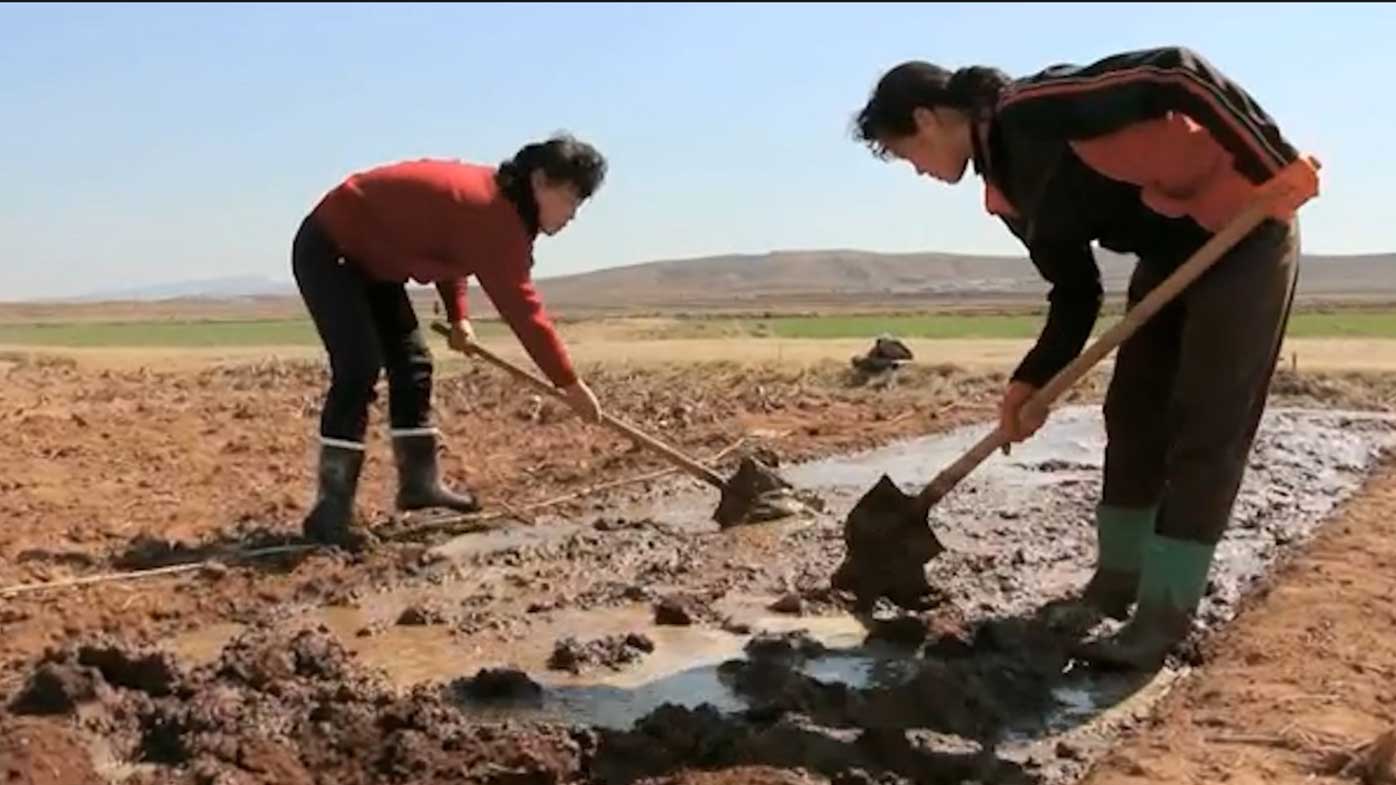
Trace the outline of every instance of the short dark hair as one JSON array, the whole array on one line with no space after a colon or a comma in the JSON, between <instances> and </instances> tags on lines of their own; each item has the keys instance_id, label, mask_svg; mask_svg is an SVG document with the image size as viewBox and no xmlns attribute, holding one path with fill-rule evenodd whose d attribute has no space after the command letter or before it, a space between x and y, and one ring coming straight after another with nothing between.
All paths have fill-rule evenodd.
<instances>
[{"instance_id":1,"label":"short dark hair","mask_svg":"<svg viewBox=\"0 0 1396 785\"><path fill-rule=\"evenodd\" d=\"M885 139L909 136L916 132L914 109L947 107L959 109L976 118L991 111L1002 90L1009 82L1007 74L993 67L973 66L952 71L925 61L907 61L893 68L881 77L864 107L856 114L852 135L880 158L886 158Z\"/></svg>"},{"instance_id":2,"label":"short dark hair","mask_svg":"<svg viewBox=\"0 0 1396 785\"><path fill-rule=\"evenodd\" d=\"M499 165L496 178L507 191L509 186L516 183L526 184L535 170L541 170L550 182L572 184L584 200L599 190L605 178L607 163L603 155L592 146L566 133L557 133L542 142L531 143L523 147L512 158Z\"/></svg>"},{"instance_id":3,"label":"short dark hair","mask_svg":"<svg viewBox=\"0 0 1396 785\"><path fill-rule=\"evenodd\" d=\"M501 163L496 170L495 181L501 192L515 207L530 234L537 234L539 227L538 208L530 181L533 171L541 170L550 182L571 184L583 199L587 199L599 189L605 177L607 166L604 156L592 146L576 139L567 133L559 132L543 142L530 143L522 148L511 158Z\"/></svg>"}]
</instances>

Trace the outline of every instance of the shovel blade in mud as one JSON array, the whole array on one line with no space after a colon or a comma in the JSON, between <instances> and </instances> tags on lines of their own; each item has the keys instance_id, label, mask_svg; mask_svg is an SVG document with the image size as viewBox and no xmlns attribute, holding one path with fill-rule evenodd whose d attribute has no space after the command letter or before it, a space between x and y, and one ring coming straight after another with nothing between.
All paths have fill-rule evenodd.
<instances>
[{"instance_id":1,"label":"shovel blade in mud","mask_svg":"<svg viewBox=\"0 0 1396 785\"><path fill-rule=\"evenodd\" d=\"M853 593L861 606L869 606L883 596L906 608L925 608L930 588L926 580L924 566L945 549L928 525L929 505L917 497L903 493L886 474L860 498L848 515L844 526L845 558L833 577L833 588Z\"/></svg>"},{"instance_id":2,"label":"shovel blade in mud","mask_svg":"<svg viewBox=\"0 0 1396 785\"><path fill-rule=\"evenodd\" d=\"M736 525L769 521L797 514L804 508L797 497L791 484L763 462L749 456L743 458L736 473L722 485L719 504L713 515L714 520L724 529Z\"/></svg>"}]
</instances>

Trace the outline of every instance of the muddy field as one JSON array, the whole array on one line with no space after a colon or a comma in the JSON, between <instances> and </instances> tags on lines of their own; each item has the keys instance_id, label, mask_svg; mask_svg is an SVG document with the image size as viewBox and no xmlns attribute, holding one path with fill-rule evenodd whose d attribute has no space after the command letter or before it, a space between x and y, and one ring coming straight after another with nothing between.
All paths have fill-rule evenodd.
<instances>
[{"instance_id":1,"label":"muddy field","mask_svg":"<svg viewBox=\"0 0 1396 785\"><path fill-rule=\"evenodd\" d=\"M686 479L663 477L530 508L611 481L655 473L664 466L480 368L441 377L436 394L448 477L466 480L503 519L438 525L388 516L392 476L385 439L374 437L359 507L387 541L363 557L304 551L238 561L233 551L291 544L308 501L322 372L316 365L272 364L185 371L93 371L58 362L24 362L3 370L0 508L0 690L11 710L0 718L0 773L17 782L869 782L1073 782L1140 723L1179 672L1208 659L1207 632L1225 625L1249 590L1377 472L1394 428L1369 410L1390 409L1396 382L1372 375L1282 377L1193 645L1162 676L1146 683L1070 668L1065 647L1084 631L1047 627L1036 611L1079 584L1089 566L1089 508L1098 485L1099 418L1089 405L1060 411L1042 438L991 464L937 509L932 522L949 551L932 565L927 611L853 615L828 581L842 554L841 516L882 471L909 491L979 433L1003 378L945 367L905 369L893 384L856 379L835 364L802 371L712 365L592 373L599 395L619 414L732 471L743 454L778 459L785 478L816 493L825 508L780 521L720 532L709 518L717 493ZM218 562L174 574L31 591L35 585L207 559ZM1072 402L1087 405L1099 395L1098 378Z\"/></svg>"}]
</instances>

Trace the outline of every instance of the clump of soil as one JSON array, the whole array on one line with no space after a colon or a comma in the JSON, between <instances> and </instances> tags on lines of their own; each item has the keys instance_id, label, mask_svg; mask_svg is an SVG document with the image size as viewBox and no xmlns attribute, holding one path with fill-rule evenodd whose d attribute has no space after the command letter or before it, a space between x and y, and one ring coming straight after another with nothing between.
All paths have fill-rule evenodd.
<instances>
[{"instance_id":1,"label":"clump of soil","mask_svg":"<svg viewBox=\"0 0 1396 785\"><path fill-rule=\"evenodd\" d=\"M550 669L570 672L574 674L599 666L618 671L653 652L655 647L653 641L641 634L631 633L626 635L608 636L586 642L579 641L574 637L566 637L557 642L547 664Z\"/></svg>"},{"instance_id":2,"label":"clump of soil","mask_svg":"<svg viewBox=\"0 0 1396 785\"><path fill-rule=\"evenodd\" d=\"M108 685L144 692L154 697L164 697L172 694L181 676L180 668L169 653L156 651L131 651L113 641L104 644L81 646L77 651L77 661L79 665L96 669Z\"/></svg>"},{"instance_id":3,"label":"clump of soil","mask_svg":"<svg viewBox=\"0 0 1396 785\"><path fill-rule=\"evenodd\" d=\"M450 623L449 615L439 604L427 602L410 606L403 610L395 623L400 626L424 626L441 625Z\"/></svg>"},{"instance_id":4,"label":"clump of soil","mask_svg":"<svg viewBox=\"0 0 1396 785\"><path fill-rule=\"evenodd\" d=\"M521 670L509 668L481 669L473 678L456 680L449 686L454 692L472 700L481 702L502 701L532 701L540 699L542 695L542 687Z\"/></svg>"},{"instance_id":5,"label":"clump of soil","mask_svg":"<svg viewBox=\"0 0 1396 785\"><path fill-rule=\"evenodd\" d=\"M98 699L99 674L92 669L79 666L71 662L57 662L51 661L40 664L10 704L10 710L17 715L59 715L72 713L79 705Z\"/></svg>"},{"instance_id":6,"label":"clump of soil","mask_svg":"<svg viewBox=\"0 0 1396 785\"><path fill-rule=\"evenodd\" d=\"M702 598L692 595L671 595L661 598L654 606L654 623L661 626L689 626L711 618L715 615Z\"/></svg>"},{"instance_id":7,"label":"clump of soil","mask_svg":"<svg viewBox=\"0 0 1396 785\"><path fill-rule=\"evenodd\" d=\"M746 654L753 659L775 659L816 658L827 654L827 648L803 629L784 633L761 633L752 638L745 647Z\"/></svg>"},{"instance_id":8,"label":"clump of soil","mask_svg":"<svg viewBox=\"0 0 1396 785\"><path fill-rule=\"evenodd\" d=\"M570 730L550 726L474 724L438 690L420 688L403 697L395 694L378 674L364 670L325 630L305 630L293 635L254 629L226 647L217 661L187 674L157 666L147 655L112 645L89 649L85 658L94 666L80 665L82 650L63 653L40 665L30 682L57 668L76 669L90 678L101 709L86 715L88 726L103 736L120 758L179 768L157 770L150 781L164 783L224 782L254 785L305 785L327 781L351 783L437 781L558 783L576 780L582 769L583 746ZM505 675L482 674L471 682L476 693L518 688L516 678ZM84 782L79 773L55 782ZM0 752L12 735L0 733ZM109 684L105 672L121 684ZM86 761L85 751L72 758Z\"/></svg>"},{"instance_id":9,"label":"clump of soil","mask_svg":"<svg viewBox=\"0 0 1396 785\"><path fill-rule=\"evenodd\" d=\"M589 769L593 781L613 785L625 785L679 771L757 766L815 772L826 778L842 777L841 782L887 784L957 782L977 782L986 785L1024 785L1034 780L1016 763L1004 761L980 749L965 751L939 751L910 743L904 731L864 731L854 736L831 734L819 728L786 719L756 721L724 715L708 704L693 709L666 704L637 722L631 731L600 731ZM717 775L712 782L746 782Z\"/></svg>"},{"instance_id":10,"label":"clump of soil","mask_svg":"<svg viewBox=\"0 0 1396 785\"><path fill-rule=\"evenodd\" d=\"M156 698L172 695L181 675L171 655L157 651L129 649L117 643L108 641L64 650L55 650L47 653L11 704L11 711L21 715L54 715L71 713L80 705L102 698L109 686L139 691Z\"/></svg>"},{"instance_id":11,"label":"clump of soil","mask_svg":"<svg viewBox=\"0 0 1396 785\"><path fill-rule=\"evenodd\" d=\"M792 615L803 615L806 610L805 601L798 593L789 593L780 597L767 608L773 612Z\"/></svg>"}]
</instances>

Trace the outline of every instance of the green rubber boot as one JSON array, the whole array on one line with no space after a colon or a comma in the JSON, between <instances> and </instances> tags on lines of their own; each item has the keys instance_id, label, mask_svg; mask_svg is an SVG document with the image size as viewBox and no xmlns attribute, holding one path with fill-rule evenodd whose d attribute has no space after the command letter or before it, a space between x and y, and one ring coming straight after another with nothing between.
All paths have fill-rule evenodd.
<instances>
[{"instance_id":1,"label":"green rubber boot","mask_svg":"<svg viewBox=\"0 0 1396 785\"><path fill-rule=\"evenodd\" d=\"M1145 548L1153 533L1157 514L1157 507L1141 508L1122 508L1103 504L1098 506L1096 517L1097 539L1097 565L1094 573L1081 595L1081 600L1102 614L1117 619L1125 620L1138 592L1141 565Z\"/></svg>"},{"instance_id":2,"label":"green rubber boot","mask_svg":"<svg viewBox=\"0 0 1396 785\"><path fill-rule=\"evenodd\" d=\"M1148 543L1140 576L1137 605L1130 621L1115 635L1083 645L1077 652L1080 657L1098 665L1153 672L1161 667L1172 648L1186 638L1195 612L1204 594L1216 546L1154 535Z\"/></svg>"},{"instance_id":3,"label":"green rubber boot","mask_svg":"<svg viewBox=\"0 0 1396 785\"><path fill-rule=\"evenodd\" d=\"M1144 548L1153 532L1158 508L1127 508L1101 504L1096 509L1097 550L1095 571L1080 595L1051 604L1045 610L1047 621L1056 630L1069 630L1078 635L1085 634L1105 616L1122 620L1127 618L1129 608L1137 595Z\"/></svg>"}]
</instances>

